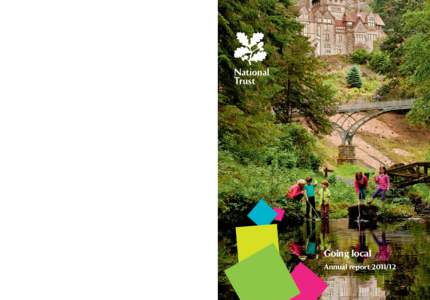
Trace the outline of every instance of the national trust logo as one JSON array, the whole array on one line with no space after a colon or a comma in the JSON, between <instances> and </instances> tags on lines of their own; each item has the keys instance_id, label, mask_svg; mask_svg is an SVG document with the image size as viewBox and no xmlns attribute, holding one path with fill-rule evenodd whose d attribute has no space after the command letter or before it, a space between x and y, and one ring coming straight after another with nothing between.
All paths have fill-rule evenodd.
<instances>
[{"instance_id":1,"label":"national trust logo","mask_svg":"<svg viewBox=\"0 0 430 300\"><path fill-rule=\"evenodd\" d=\"M236 49L234 53L234 58L239 58L243 61L247 61L250 66L252 62L258 62L262 61L266 58L267 54L264 49L264 42L261 40L264 38L264 34L259 32L253 34L250 40L244 32L238 32L236 35L237 39L241 44L242 46Z\"/></svg>"}]
</instances>

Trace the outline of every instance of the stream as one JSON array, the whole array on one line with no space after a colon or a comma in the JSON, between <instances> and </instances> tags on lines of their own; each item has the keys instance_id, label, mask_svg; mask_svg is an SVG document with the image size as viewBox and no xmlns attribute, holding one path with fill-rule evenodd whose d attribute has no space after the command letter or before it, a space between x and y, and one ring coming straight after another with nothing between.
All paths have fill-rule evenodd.
<instances>
[{"instance_id":1,"label":"stream","mask_svg":"<svg viewBox=\"0 0 430 300\"><path fill-rule=\"evenodd\" d=\"M430 219L415 218L388 224L375 224L372 229L356 228L356 223L349 223L347 219L338 219L327 222L318 221L307 221L298 228L292 229L278 228L280 253L290 270L300 262L304 263L323 278L330 285L319 299L430 299ZM237 299L229 286L220 286L220 291L223 295L223 299ZM370 257L351 257L351 252L355 254L360 253ZM235 249L228 254L220 254L232 256L231 261L235 260ZM234 247L234 243L230 239L230 243L230 248Z\"/></svg>"}]
</instances>

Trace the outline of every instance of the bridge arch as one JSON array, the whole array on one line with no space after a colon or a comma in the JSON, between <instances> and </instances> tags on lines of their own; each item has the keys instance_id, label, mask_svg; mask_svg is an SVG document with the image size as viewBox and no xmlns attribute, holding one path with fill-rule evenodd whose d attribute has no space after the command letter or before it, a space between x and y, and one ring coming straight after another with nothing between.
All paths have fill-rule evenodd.
<instances>
[{"instance_id":1,"label":"bridge arch","mask_svg":"<svg viewBox=\"0 0 430 300\"><path fill-rule=\"evenodd\" d=\"M394 111L410 110L415 99L408 99L406 100L385 101L377 102L358 102L339 106L337 111L339 115L338 119L332 122L332 126L339 134L341 139L342 145L347 145L352 146L352 141L354 136L363 125L369 121L383 114Z\"/></svg>"}]
</instances>

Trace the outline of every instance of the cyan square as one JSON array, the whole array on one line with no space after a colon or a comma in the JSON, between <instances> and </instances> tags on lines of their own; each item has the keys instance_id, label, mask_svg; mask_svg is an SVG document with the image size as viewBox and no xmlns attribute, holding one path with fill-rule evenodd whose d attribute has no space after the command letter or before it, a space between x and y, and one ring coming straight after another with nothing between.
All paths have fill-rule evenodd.
<instances>
[{"instance_id":1,"label":"cyan square","mask_svg":"<svg viewBox=\"0 0 430 300\"><path fill-rule=\"evenodd\" d=\"M251 211L248 215L248 216L252 221L258 225L266 225L271 223L277 215L277 212L264 201L264 199L260 199L258 203L256 205Z\"/></svg>"}]
</instances>

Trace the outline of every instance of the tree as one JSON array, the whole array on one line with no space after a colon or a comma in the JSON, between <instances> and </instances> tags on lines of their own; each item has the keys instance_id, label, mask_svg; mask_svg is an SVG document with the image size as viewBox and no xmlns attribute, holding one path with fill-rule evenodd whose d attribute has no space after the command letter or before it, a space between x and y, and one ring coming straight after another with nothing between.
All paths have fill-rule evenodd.
<instances>
[{"instance_id":1,"label":"tree","mask_svg":"<svg viewBox=\"0 0 430 300\"><path fill-rule=\"evenodd\" d=\"M315 132L327 133L331 131L329 116L335 113L336 103L334 99L334 91L324 83L324 74L321 70L321 63L314 55L314 51L306 37L302 35L303 26L297 21L297 11L288 1L274 0L263 1L251 0L238 1L232 0L219 0L218 30L219 96L218 100L219 116L219 144L220 148L242 153L251 153L272 142L279 134L276 124L293 122L293 113L299 113ZM244 32L249 38L255 33L260 32L264 34L264 49L267 55L264 61L254 63L250 66L248 61L234 57L235 50L241 46L237 39L238 32ZM258 70L270 68L270 76L259 78L253 86L246 86L236 85L234 75L235 69L247 69L251 67Z\"/></svg>"},{"instance_id":2,"label":"tree","mask_svg":"<svg viewBox=\"0 0 430 300\"><path fill-rule=\"evenodd\" d=\"M390 57L391 65L387 76L395 82L399 82L404 75L401 73L399 67L403 63L404 49L404 42L411 33L406 30L402 17L409 11L419 11L423 6L424 0L374 0L373 5L375 12L379 13L384 21L385 24L384 31L388 34L379 48ZM393 86L398 86L398 84L394 84Z\"/></svg>"},{"instance_id":3,"label":"tree","mask_svg":"<svg viewBox=\"0 0 430 300\"><path fill-rule=\"evenodd\" d=\"M272 102L273 108L276 114L277 121L283 123L291 123L294 113L301 115L304 119L308 126L316 132L328 133L331 128L331 124L327 116L335 114L336 102L333 100L334 90L323 82L324 77L320 72L322 65L320 60L313 55L313 49L305 37L298 36L293 43L289 44L283 51L282 59L278 62L284 71L282 75L285 77L285 88L276 94Z\"/></svg>"},{"instance_id":4,"label":"tree","mask_svg":"<svg viewBox=\"0 0 430 300\"><path fill-rule=\"evenodd\" d=\"M361 88L362 84L361 76L358 68L356 67L358 66L353 66L349 71L346 78L348 83L349 87L353 88L353 87L357 88Z\"/></svg>"},{"instance_id":5,"label":"tree","mask_svg":"<svg viewBox=\"0 0 430 300\"><path fill-rule=\"evenodd\" d=\"M356 64L366 64L369 58L369 54L366 49L360 48L356 50L351 54L351 61Z\"/></svg>"},{"instance_id":6,"label":"tree","mask_svg":"<svg viewBox=\"0 0 430 300\"><path fill-rule=\"evenodd\" d=\"M371 54L369 62L369 65L371 69L380 74L384 74L388 72L391 65L389 56L385 53L380 51L376 51Z\"/></svg>"},{"instance_id":7,"label":"tree","mask_svg":"<svg viewBox=\"0 0 430 300\"><path fill-rule=\"evenodd\" d=\"M404 15L403 20L405 27L405 31L409 33L409 37L404 41L404 61L400 68L401 71L404 72L409 83L415 90L416 95L419 97L414 104L414 106L408 115L409 120L416 124L420 124L425 126L430 127L430 1L427 0L425 5L422 9L409 12Z\"/></svg>"}]
</instances>

